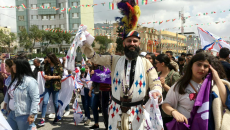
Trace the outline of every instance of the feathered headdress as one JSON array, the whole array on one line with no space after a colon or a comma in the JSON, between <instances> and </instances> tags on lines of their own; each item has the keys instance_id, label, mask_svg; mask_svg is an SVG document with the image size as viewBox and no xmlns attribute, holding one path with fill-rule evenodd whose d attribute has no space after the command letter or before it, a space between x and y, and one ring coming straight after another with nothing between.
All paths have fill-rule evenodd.
<instances>
[{"instance_id":1,"label":"feathered headdress","mask_svg":"<svg viewBox=\"0 0 230 130\"><path fill-rule=\"evenodd\" d=\"M117 5L119 9L121 12L121 14L125 17L121 18L116 18L116 20L118 19L120 20L120 24L123 28L124 29L123 33L123 37L126 38L126 35L130 33L132 31L136 29L138 20L140 16L141 12L139 7L140 6L136 5L135 0L114 0L113 2L117 3Z\"/></svg>"}]
</instances>

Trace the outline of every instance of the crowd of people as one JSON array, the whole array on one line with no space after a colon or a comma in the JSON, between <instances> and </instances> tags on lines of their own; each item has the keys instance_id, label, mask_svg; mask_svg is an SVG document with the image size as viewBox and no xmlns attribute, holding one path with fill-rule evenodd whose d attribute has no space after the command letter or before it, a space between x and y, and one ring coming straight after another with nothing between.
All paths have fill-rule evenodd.
<instances>
[{"instance_id":1,"label":"crowd of people","mask_svg":"<svg viewBox=\"0 0 230 130\"><path fill-rule=\"evenodd\" d=\"M136 116L142 118L140 115L145 107L146 97L150 92L154 98L158 98L164 129L167 130L167 124L175 119L178 122L182 122L189 124L194 103L205 79L209 73L211 73L213 82L212 87L209 93L215 93L216 97L211 99L210 103L215 103L214 99L218 98L220 102L219 105L227 110L230 110L229 88L230 74L230 68L229 57L230 51L227 47L221 49L218 56L214 56L201 49L197 51L195 55L183 53L176 60L173 56L172 51L168 51L164 54L155 55L154 53L140 53L140 38L135 32L125 38L123 43L124 47L124 56L111 55L107 53L103 55L99 55L94 52L91 46L83 46L82 50L88 58L85 65L80 63L76 63L76 71L67 70L64 65L66 61L66 56L59 60L54 53L48 53L44 59L42 64L38 58L34 60L35 69L32 71L27 58L23 55L19 55L12 59L6 59L4 54L1 55L2 62L1 66L0 85L0 105L4 100L4 106L2 111L7 117L7 121L13 130L30 130L37 127L34 122L38 115L38 111L37 107L40 101L39 89L37 81L37 76L40 71L44 71L44 77L46 81L44 97L41 112L41 119L37 125L38 127L45 126L45 121L47 110L47 105L52 93L53 103L55 109L55 113L50 114L48 118L54 118L53 123L55 124L60 121L57 117L58 107L58 96L61 89L61 80L63 76L74 75L79 71L80 75L80 81L84 86L76 89L77 94L81 95L81 100L83 108L83 112L84 116L83 121L85 125L89 125L91 121L90 110L92 110L94 125L89 128L94 129L99 128L99 114L101 111L106 130L117 129L127 130L131 127L134 129L142 129L145 124L139 120L136 124L132 123L135 119L129 116L133 114L125 114L134 109L140 113L136 112ZM224 125L223 117L219 118L213 112L218 113L218 116L223 115L223 110L216 109L215 106L209 108L209 122L208 126L209 130L213 130ZM110 75L111 77L110 84L106 83L94 81L90 87L87 83L87 74L91 77L99 71L103 72L111 71ZM67 105L64 116L70 115L70 105ZM116 110L120 115L113 115ZM139 85L138 92L134 89ZM216 120L220 120L218 125ZM130 100L134 98L138 98L135 100Z\"/></svg>"}]
</instances>

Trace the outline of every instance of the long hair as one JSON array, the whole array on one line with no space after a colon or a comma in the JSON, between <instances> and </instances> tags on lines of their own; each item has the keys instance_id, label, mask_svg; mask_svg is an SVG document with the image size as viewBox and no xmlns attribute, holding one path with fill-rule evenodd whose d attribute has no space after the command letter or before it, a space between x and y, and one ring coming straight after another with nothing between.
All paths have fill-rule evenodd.
<instances>
[{"instance_id":1,"label":"long hair","mask_svg":"<svg viewBox=\"0 0 230 130\"><path fill-rule=\"evenodd\" d=\"M154 53L148 53L145 55L147 55L151 56L152 60L152 64L155 68L155 61L156 57Z\"/></svg>"},{"instance_id":2,"label":"long hair","mask_svg":"<svg viewBox=\"0 0 230 130\"><path fill-rule=\"evenodd\" d=\"M185 94L185 90L187 86L190 82L190 81L192 78L193 73L192 72L192 67L195 62L200 61L206 61L206 59L209 63L210 64L211 64L213 59L212 60L213 56L209 55L211 54L200 52L202 53L199 53L192 57L192 58L188 64L185 74L184 73L183 77L180 78L176 84L176 85L179 89L179 94ZM175 88L176 88L175 86L174 90L175 92Z\"/></svg>"},{"instance_id":3,"label":"long hair","mask_svg":"<svg viewBox=\"0 0 230 130\"><path fill-rule=\"evenodd\" d=\"M51 53L46 56L51 60L51 61L54 65L58 65L60 62L54 53Z\"/></svg>"},{"instance_id":4,"label":"long hair","mask_svg":"<svg viewBox=\"0 0 230 130\"><path fill-rule=\"evenodd\" d=\"M166 66L171 70L177 71L176 70L176 69L170 62L170 58L168 58L168 56L164 54L161 54L157 56L156 59L157 60L161 63L163 63L164 61L165 65Z\"/></svg>"},{"instance_id":5,"label":"long hair","mask_svg":"<svg viewBox=\"0 0 230 130\"><path fill-rule=\"evenodd\" d=\"M34 78L34 76L31 69L30 65L27 59L25 58L16 58L18 59L14 59L13 63L16 64L16 72L14 77L10 84L10 86L11 86L13 82L17 79L18 81L17 80L17 85L15 86L17 86L22 83L22 81L24 77L25 76L29 76Z\"/></svg>"},{"instance_id":6,"label":"long hair","mask_svg":"<svg viewBox=\"0 0 230 130\"><path fill-rule=\"evenodd\" d=\"M6 65L9 66L12 79L13 78L14 78L15 73L14 73L12 68L13 62L11 59L6 59L5 62Z\"/></svg>"},{"instance_id":7,"label":"long hair","mask_svg":"<svg viewBox=\"0 0 230 130\"><path fill-rule=\"evenodd\" d=\"M211 59L212 59L210 64L217 72L221 80L222 79L227 79L227 77L224 69L222 64L221 64L220 60L212 55L210 55Z\"/></svg>"}]
</instances>

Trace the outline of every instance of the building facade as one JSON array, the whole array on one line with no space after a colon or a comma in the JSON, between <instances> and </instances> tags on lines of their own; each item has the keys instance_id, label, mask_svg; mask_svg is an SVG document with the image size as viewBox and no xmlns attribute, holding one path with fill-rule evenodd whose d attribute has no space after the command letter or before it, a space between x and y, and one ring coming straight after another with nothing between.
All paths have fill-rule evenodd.
<instances>
[{"instance_id":1,"label":"building facade","mask_svg":"<svg viewBox=\"0 0 230 130\"><path fill-rule=\"evenodd\" d=\"M94 29L93 31L94 25L94 11L93 7L89 8L90 7L80 6L81 5L93 5L93 1L91 0L88 1L84 0L15 0L16 2L16 6L20 6L23 4L28 8L22 8L16 9L17 25L17 32L21 31L19 30L23 28L24 28L28 31L31 25L37 25L39 29L43 29L44 30L48 28L49 29L59 28L68 32L72 30L78 30L79 25L83 24L87 25L89 33L90 32L93 36L94 34ZM54 45L50 45L49 47L54 49L56 51L63 51L58 49L58 47ZM43 43L36 43L35 48L36 49L40 49ZM68 45L63 42L63 48L65 49L69 48L69 45ZM67 13L68 8L71 8L70 12ZM66 11L61 11L64 7ZM59 8L58 10L56 9Z\"/></svg>"}]
</instances>

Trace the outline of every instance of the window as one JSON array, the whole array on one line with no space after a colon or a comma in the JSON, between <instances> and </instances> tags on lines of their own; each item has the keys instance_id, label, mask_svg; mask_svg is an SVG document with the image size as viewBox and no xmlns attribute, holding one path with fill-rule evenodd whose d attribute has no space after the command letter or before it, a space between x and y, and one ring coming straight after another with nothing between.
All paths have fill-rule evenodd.
<instances>
[{"instance_id":1,"label":"window","mask_svg":"<svg viewBox=\"0 0 230 130\"><path fill-rule=\"evenodd\" d=\"M64 27L64 24L60 24L60 28L62 29L66 29Z\"/></svg>"},{"instance_id":2,"label":"window","mask_svg":"<svg viewBox=\"0 0 230 130\"><path fill-rule=\"evenodd\" d=\"M79 16L79 14L77 13L72 13L72 18L78 18Z\"/></svg>"},{"instance_id":3,"label":"window","mask_svg":"<svg viewBox=\"0 0 230 130\"><path fill-rule=\"evenodd\" d=\"M49 3L43 3L44 8L51 7L51 4Z\"/></svg>"},{"instance_id":4,"label":"window","mask_svg":"<svg viewBox=\"0 0 230 130\"><path fill-rule=\"evenodd\" d=\"M64 19L64 14L59 14L59 19Z\"/></svg>"},{"instance_id":5,"label":"window","mask_svg":"<svg viewBox=\"0 0 230 130\"><path fill-rule=\"evenodd\" d=\"M62 8L64 8L64 3L59 3L59 7Z\"/></svg>"},{"instance_id":6,"label":"window","mask_svg":"<svg viewBox=\"0 0 230 130\"><path fill-rule=\"evenodd\" d=\"M48 15L43 15L42 18L42 20L48 20Z\"/></svg>"},{"instance_id":7,"label":"window","mask_svg":"<svg viewBox=\"0 0 230 130\"><path fill-rule=\"evenodd\" d=\"M78 6L78 2L72 2L72 4L70 5L74 6Z\"/></svg>"},{"instance_id":8,"label":"window","mask_svg":"<svg viewBox=\"0 0 230 130\"><path fill-rule=\"evenodd\" d=\"M19 21L24 21L24 16L18 16Z\"/></svg>"},{"instance_id":9,"label":"window","mask_svg":"<svg viewBox=\"0 0 230 130\"><path fill-rule=\"evenodd\" d=\"M31 4L31 8L34 10L38 9L37 8L37 5L35 4Z\"/></svg>"},{"instance_id":10,"label":"window","mask_svg":"<svg viewBox=\"0 0 230 130\"><path fill-rule=\"evenodd\" d=\"M31 19L33 20L37 20L38 19L38 15L31 15Z\"/></svg>"},{"instance_id":11,"label":"window","mask_svg":"<svg viewBox=\"0 0 230 130\"><path fill-rule=\"evenodd\" d=\"M42 25L42 29L44 30L48 28L48 26L46 25Z\"/></svg>"},{"instance_id":12,"label":"window","mask_svg":"<svg viewBox=\"0 0 230 130\"><path fill-rule=\"evenodd\" d=\"M55 15L50 15L50 20L55 20Z\"/></svg>"},{"instance_id":13,"label":"window","mask_svg":"<svg viewBox=\"0 0 230 130\"><path fill-rule=\"evenodd\" d=\"M50 25L51 30L52 29L56 28L56 25Z\"/></svg>"},{"instance_id":14,"label":"window","mask_svg":"<svg viewBox=\"0 0 230 130\"><path fill-rule=\"evenodd\" d=\"M79 26L79 24L72 24L72 28L75 29L77 29Z\"/></svg>"},{"instance_id":15,"label":"window","mask_svg":"<svg viewBox=\"0 0 230 130\"><path fill-rule=\"evenodd\" d=\"M18 26L19 28L19 30L21 30L25 28L24 26Z\"/></svg>"}]
</instances>

